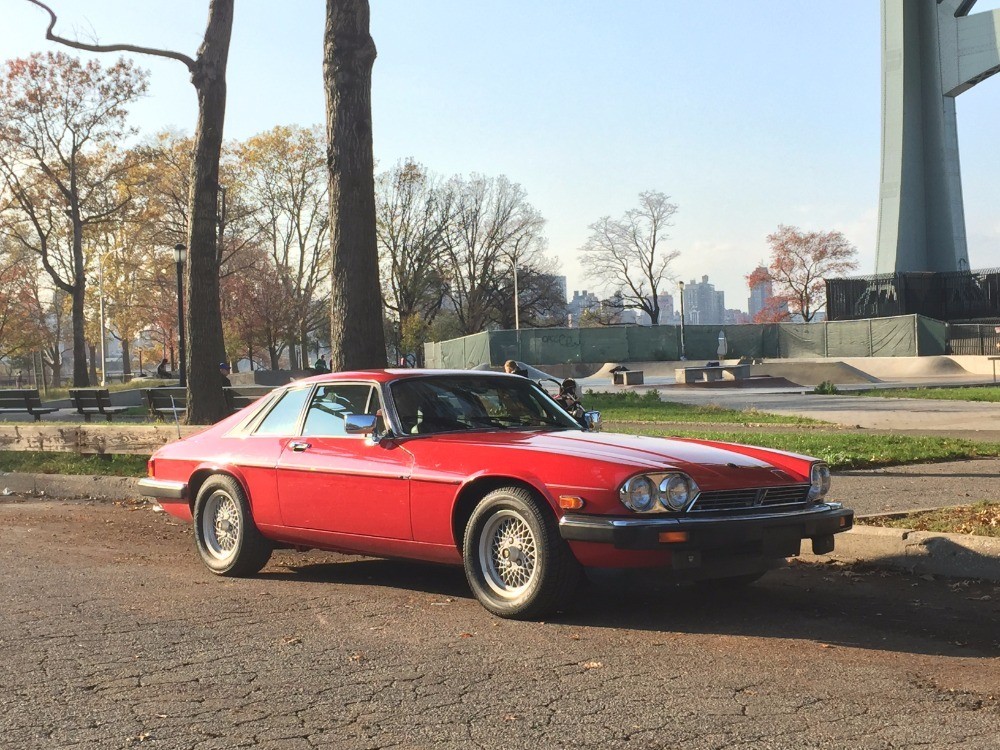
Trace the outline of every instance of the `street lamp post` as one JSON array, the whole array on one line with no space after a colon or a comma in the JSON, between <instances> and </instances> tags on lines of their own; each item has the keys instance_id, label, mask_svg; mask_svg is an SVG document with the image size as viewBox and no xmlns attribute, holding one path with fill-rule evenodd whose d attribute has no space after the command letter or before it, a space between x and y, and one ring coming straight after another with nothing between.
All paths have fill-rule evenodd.
<instances>
[{"instance_id":1,"label":"street lamp post","mask_svg":"<svg viewBox=\"0 0 1000 750\"><path fill-rule=\"evenodd\" d=\"M515 330L519 330L519 299L518 280L517 257L516 253L512 256L513 274L513 294L514 308Z\"/></svg>"},{"instance_id":2,"label":"street lamp post","mask_svg":"<svg viewBox=\"0 0 1000 750\"><path fill-rule=\"evenodd\" d=\"M684 294L684 281L678 281L680 304L680 360L686 360L685 341L685 333Z\"/></svg>"},{"instance_id":3,"label":"street lamp post","mask_svg":"<svg viewBox=\"0 0 1000 750\"><path fill-rule=\"evenodd\" d=\"M104 257L102 254L98 259L99 312L100 338L101 364L101 378L100 383L101 387L107 386L106 373L107 362L106 359L106 335L105 312L105 302L103 288L103 265Z\"/></svg>"},{"instance_id":4,"label":"street lamp post","mask_svg":"<svg viewBox=\"0 0 1000 750\"><path fill-rule=\"evenodd\" d=\"M178 320L179 342L179 387L186 387L187 382L186 373L186 348L183 291L184 287L183 280L183 268L186 257L186 245L177 243L174 248L174 258L176 266L177 282Z\"/></svg>"}]
</instances>

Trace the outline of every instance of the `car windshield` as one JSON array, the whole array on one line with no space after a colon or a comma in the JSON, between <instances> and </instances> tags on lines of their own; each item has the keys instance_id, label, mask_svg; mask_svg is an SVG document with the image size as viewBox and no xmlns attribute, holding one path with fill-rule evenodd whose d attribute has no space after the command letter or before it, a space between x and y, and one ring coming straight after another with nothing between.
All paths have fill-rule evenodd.
<instances>
[{"instance_id":1,"label":"car windshield","mask_svg":"<svg viewBox=\"0 0 1000 750\"><path fill-rule=\"evenodd\" d=\"M530 380L518 377L470 375L466 376L437 376L407 378L391 384L390 390L403 434L421 434L469 430L546 428L551 429L580 429L580 425Z\"/></svg>"}]
</instances>

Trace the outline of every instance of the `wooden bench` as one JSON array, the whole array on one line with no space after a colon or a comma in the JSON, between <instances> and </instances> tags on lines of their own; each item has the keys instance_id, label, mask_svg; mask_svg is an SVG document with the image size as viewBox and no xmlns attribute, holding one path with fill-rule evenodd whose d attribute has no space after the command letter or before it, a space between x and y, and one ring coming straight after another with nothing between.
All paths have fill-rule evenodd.
<instances>
[{"instance_id":1,"label":"wooden bench","mask_svg":"<svg viewBox=\"0 0 1000 750\"><path fill-rule=\"evenodd\" d=\"M164 419L169 416L176 418L186 413L186 388L176 387L157 387L159 388L142 389L141 393L146 404L149 416L155 419Z\"/></svg>"},{"instance_id":2,"label":"wooden bench","mask_svg":"<svg viewBox=\"0 0 1000 750\"><path fill-rule=\"evenodd\" d=\"M59 407L43 407L38 389L9 389L0 391L0 414L26 412L32 415L35 421L41 421L41 415L53 413L59 411Z\"/></svg>"},{"instance_id":3,"label":"wooden bench","mask_svg":"<svg viewBox=\"0 0 1000 750\"><path fill-rule=\"evenodd\" d=\"M72 389L69 391L73 406L79 414L84 415L85 421L90 422L92 416L96 414L105 416L107 421L111 422L114 415L127 411L128 406L112 406L109 390L105 389Z\"/></svg>"},{"instance_id":4,"label":"wooden bench","mask_svg":"<svg viewBox=\"0 0 1000 750\"><path fill-rule=\"evenodd\" d=\"M274 387L249 385L250 386L240 386L226 387L223 389L226 402L228 408L231 414L248 406L271 391Z\"/></svg>"},{"instance_id":5,"label":"wooden bench","mask_svg":"<svg viewBox=\"0 0 1000 750\"><path fill-rule=\"evenodd\" d=\"M709 382L723 380L743 380L750 377L751 364L738 364L734 365L708 365L700 367L675 368L675 379L677 384L688 384L700 382Z\"/></svg>"}]
</instances>

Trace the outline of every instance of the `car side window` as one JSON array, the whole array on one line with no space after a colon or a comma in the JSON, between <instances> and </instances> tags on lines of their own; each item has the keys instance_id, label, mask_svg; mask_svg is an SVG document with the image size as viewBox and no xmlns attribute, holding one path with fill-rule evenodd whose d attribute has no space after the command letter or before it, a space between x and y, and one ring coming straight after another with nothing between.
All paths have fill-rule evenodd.
<instances>
[{"instance_id":1,"label":"car side window","mask_svg":"<svg viewBox=\"0 0 1000 750\"><path fill-rule=\"evenodd\" d=\"M298 388L286 392L263 419L254 432L255 435L295 435L300 415L310 388Z\"/></svg>"},{"instance_id":2,"label":"car side window","mask_svg":"<svg viewBox=\"0 0 1000 750\"><path fill-rule=\"evenodd\" d=\"M353 384L334 384L318 386L309 405L303 432L303 436L326 436L331 437L346 436L345 417L351 414L374 414L379 407L378 399L373 397L373 387L369 385Z\"/></svg>"}]
</instances>

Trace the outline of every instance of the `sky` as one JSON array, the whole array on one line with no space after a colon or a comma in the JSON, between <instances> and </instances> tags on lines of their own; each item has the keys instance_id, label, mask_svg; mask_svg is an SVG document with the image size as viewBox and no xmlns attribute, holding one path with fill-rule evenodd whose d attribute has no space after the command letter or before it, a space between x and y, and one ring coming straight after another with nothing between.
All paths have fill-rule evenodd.
<instances>
[{"instance_id":1,"label":"sky","mask_svg":"<svg viewBox=\"0 0 1000 750\"><path fill-rule=\"evenodd\" d=\"M661 190L679 207L668 245L681 254L672 266L678 280L708 279L726 294L726 307L747 309L746 275L768 257L767 235L782 224L843 232L859 251L859 274L874 273L880 150L880 21L878 0L601 0L371 0L371 31L378 50L373 76L374 149L379 169L412 157L437 174L504 174L522 186L546 220L547 243L572 289L600 290L599 281L585 278L577 260L592 223L605 215L619 216L635 205L641 190ZM237 0L229 66L226 137L242 139L280 124L323 123L322 43L325 3L320 0ZM957 104L970 264L975 269L1000 267L1000 152L994 137L1000 117L999 75L960 95ZM195 54L204 32L209 0L51 0L63 35L102 43L127 42ZM184 66L174 61L143 57L138 62L151 72L150 94L133 108L132 122L147 134L166 128L193 132L197 103ZM56 47L43 39L47 15L24 0L0 0L0 61ZM978 3L975 12L1000 7L999 1Z\"/></svg>"}]
</instances>

